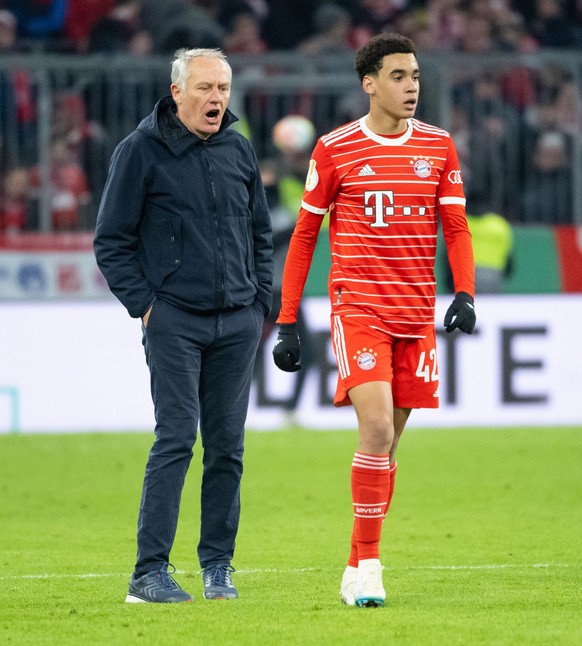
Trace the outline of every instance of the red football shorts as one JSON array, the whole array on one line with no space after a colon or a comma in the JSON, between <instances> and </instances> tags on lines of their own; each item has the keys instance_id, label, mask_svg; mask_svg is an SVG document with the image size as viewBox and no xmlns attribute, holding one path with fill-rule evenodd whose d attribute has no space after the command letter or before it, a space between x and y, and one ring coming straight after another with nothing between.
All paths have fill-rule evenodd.
<instances>
[{"instance_id":1,"label":"red football shorts","mask_svg":"<svg viewBox=\"0 0 582 646\"><path fill-rule=\"evenodd\" d=\"M372 381L385 381L391 383L394 406L400 408L437 408L439 404L438 389L438 375L436 351L436 337L434 326L430 326L421 331L422 338L398 338L381 328L381 321L373 318L331 316L331 337L338 367L338 382L334 402L335 406L350 405L349 390L355 386Z\"/></svg>"}]
</instances>

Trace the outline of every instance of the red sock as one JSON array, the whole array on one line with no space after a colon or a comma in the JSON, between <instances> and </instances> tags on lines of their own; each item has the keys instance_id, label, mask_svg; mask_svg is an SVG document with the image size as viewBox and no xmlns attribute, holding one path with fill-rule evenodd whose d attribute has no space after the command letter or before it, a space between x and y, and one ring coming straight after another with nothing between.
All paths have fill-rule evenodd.
<instances>
[{"instance_id":1,"label":"red sock","mask_svg":"<svg viewBox=\"0 0 582 646\"><path fill-rule=\"evenodd\" d=\"M394 491L396 471L397 471L397 463L396 461L390 465L390 480L388 494L386 510L386 516L388 512L391 504Z\"/></svg>"},{"instance_id":2,"label":"red sock","mask_svg":"<svg viewBox=\"0 0 582 646\"><path fill-rule=\"evenodd\" d=\"M397 468L397 463L395 462L391 464L389 469L390 475L389 487L385 514L384 518L385 518L389 510L394 491L395 479ZM356 539L355 520L354 523L351 539L351 546L350 555L348 561L348 565L354 567L358 567L358 552Z\"/></svg>"},{"instance_id":3,"label":"red sock","mask_svg":"<svg viewBox=\"0 0 582 646\"><path fill-rule=\"evenodd\" d=\"M352 495L354 511L354 527L352 535L352 550L347 564L356 568L359 560L374 558L379 558L379 546L381 534L382 523L387 510L388 495L390 490L390 471L388 455L371 455L355 452L351 473Z\"/></svg>"}]
</instances>

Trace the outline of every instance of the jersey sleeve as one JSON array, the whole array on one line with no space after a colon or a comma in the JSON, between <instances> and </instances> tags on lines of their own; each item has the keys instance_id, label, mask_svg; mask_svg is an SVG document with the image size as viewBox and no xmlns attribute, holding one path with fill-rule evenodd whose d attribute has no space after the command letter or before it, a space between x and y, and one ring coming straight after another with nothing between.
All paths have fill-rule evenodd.
<instances>
[{"instance_id":1,"label":"jersey sleeve","mask_svg":"<svg viewBox=\"0 0 582 646\"><path fill-rule=\"evenodd\" d=\"M474 259L471 235L467 223L465 207L466 201L463 189L462 176L455 147L452 138L448 138L447 157L438 190L438 208L449 262L452 272L455 292L464 291L474 296Z\"/></svg>"},{"instance_id":2,"label":"jersey sleeve","mask_svg":"<svg viewBox=\"0 0 582 646\"><path fill-rule=\"evenodd\" d=\"M291 323L296 322L300 302L311 264L314 251L323 219L323 215L318 215L301 207L297 223L291 239L283 273L281 300L281 309L276 323Z\"/></svg>"},{"instance_id":3,"label":"jersey sleeve","mask_svg":"<svg viewBox=\"0 0 582 646\"><path fill-rule=\"evenodd\" d=\"M339 180L336 168L329 151L320 139L317 143L313 151L309 164L301 206L305 209L315 214L323 216L327 213L336 196L339 186Z\"/></svg>"},{"instance_id":4,"label":"jersey sleeve","mask_svg":"<svg viewBox=\"0 0 582 646\"><path fill-rule=\"evenodd\" d=\"M281 300L281 309L276 323L291 323L296 321L300 302L303 293L323 219L333 202L339 186L336 170L328 150L320 139L315 146L310 161L297 223L291 239L283 273Z\"/></svg>"}]
</instances>

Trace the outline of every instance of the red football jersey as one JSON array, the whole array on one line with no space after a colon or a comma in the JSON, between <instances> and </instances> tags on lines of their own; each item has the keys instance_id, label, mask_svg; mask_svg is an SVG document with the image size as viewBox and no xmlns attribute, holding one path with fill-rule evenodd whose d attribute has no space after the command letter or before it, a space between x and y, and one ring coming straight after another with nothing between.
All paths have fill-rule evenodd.
<instances>
[{"instance_id":1,"label":"red football jersey","mask_svg":"<svg viewBox=\"0 0 582 646\"><path fill-rule=\"evenodd\" d=\"M294 322L323 216L329 211L332 262L329 278L329 291L333 313L339 313L343 316L365 316L369 312L380 318L386 329L396 336L419 336L427 325L433 325L436 288L434 269L439 217L441 222L455 284L455 290L474 294L474 269L471 239L465 216L465 199L460 168L453 140L447 131L410 118L405 133L395 136L379 136L367 128L365 117L334 130L318 140L310 161L299 219L291 243L284 273L282 305L279 322Z\"/></svg>"}]
</instances>

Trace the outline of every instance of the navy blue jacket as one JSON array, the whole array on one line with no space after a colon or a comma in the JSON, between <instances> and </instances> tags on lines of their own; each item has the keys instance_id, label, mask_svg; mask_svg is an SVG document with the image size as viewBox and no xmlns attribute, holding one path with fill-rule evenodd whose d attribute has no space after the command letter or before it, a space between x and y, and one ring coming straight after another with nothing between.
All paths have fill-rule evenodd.
<instances>
[{"instance_id":1,"label":"navy blue jacket","mask_svg":"<svg viewBox=\"0 0 582 646\"><path fill-rule=\"evenodd\" d=\"M192 133L176 118L174 100L169 96L162 99L136 129L118 145L113 153L97 219L94 246L97 262L112 291L133 317L143 316L156 298L192 312L214 313L258 303L266 315L271 308L272 262L272 235L269 213L255 153L249 141L236 131L228 128L237 118L226 110L220 130L204 141Z\"/></svg>"}]
</instances>

